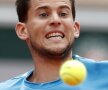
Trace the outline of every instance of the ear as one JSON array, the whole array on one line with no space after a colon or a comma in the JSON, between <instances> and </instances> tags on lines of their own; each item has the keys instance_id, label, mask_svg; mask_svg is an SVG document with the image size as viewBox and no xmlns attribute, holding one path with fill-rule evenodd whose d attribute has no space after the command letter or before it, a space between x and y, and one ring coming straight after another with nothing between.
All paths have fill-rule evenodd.
<instances>
[{"instance_id":1,"label":"ear","mask_svg":"<svg viewBox=\"0 0 108 90\"><path fill-rule=\"evenodd\" d=\"M25 24L25 23L18 22L16 25L16 29L15 27L16 31L16 33L19 38L23 40L26 40L29 36L26 25Z\"/></svg>"},{"instance_id":2,"label":"ear","mask_svg":"<svg viewBox=\"0 0 108 90\"><path fill-rule=\"evenodd\" d=\"M74 37L77 38L79 37L80 33L80 23L77 21L75 21L74 24Z\"/></svg>"}]
</instances>

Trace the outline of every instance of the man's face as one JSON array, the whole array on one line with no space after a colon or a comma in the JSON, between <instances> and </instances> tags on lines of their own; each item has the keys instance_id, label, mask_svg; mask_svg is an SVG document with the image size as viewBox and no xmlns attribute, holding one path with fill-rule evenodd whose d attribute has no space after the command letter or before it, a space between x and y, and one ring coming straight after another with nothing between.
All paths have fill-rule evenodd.
<instances>
[{"instance_id":1,"label":"man's face","mask_svg":"<svg viewBox=\"0 0 108 90\"><path fill-rule=\"evenodd\" d=\"M76 30L78 24L76 25L77 24L73 21L72 14L71 4L69 0L31 0L29 12L28 10L28 19L26 24L29 35L29 39L31 46L37 51L35 52L39 52L46 53L47 52L52 55L58 55L62 53L68 48L70 47L73 42L76 35L76 34L79 35L79 30Z\"/></svg>"}]
</instances>

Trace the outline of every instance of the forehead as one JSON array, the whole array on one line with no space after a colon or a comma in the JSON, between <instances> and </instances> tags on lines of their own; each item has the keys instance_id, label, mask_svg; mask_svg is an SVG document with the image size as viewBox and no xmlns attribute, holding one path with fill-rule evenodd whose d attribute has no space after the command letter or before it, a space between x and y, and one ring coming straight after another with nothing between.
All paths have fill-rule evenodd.
<instances>
[{"instance_id":1,"label":"forehead","mask_svg":"<svg viewBox=\"0 0 108 90\"><path fill-rule=\"evenodd\" d=\"M71 4L70 0L31 0L30 2L30 6L33 8L35 8L43 6L53 7L57 6L60 7L58 6L63 6L63 5L67 6L71 8Z\"/></svg>"}]
</instances>

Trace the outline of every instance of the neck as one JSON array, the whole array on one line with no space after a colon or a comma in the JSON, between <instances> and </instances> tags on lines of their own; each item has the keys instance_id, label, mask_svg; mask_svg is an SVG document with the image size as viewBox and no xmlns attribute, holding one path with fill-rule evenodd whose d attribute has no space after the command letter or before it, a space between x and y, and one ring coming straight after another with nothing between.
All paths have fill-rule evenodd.
<instances>
[{"instance_id":1,"label":"neck","mask_svg":"<svg viewBox=\"0 0 108 90\"><path fill-rule=\"evenodd\" d=\"M54 59L51 60L40 57L37 55L38 56L33 56L34 58L33 57L35 68L32 75L31 76L28 80L32 82L47 82L51 81L56 80L59 78L59 72L60 68L63 63L64 62L69 59L73 57L72 56L71 53L67 58L60 60L62 59L58 59L52 60Z\"/></svg>"}]
</instances>

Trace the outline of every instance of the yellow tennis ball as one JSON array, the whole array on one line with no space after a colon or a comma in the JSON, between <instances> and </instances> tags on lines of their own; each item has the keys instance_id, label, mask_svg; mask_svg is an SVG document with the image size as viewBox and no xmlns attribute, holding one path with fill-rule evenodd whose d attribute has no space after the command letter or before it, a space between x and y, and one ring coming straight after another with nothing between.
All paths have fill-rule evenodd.
<instances>
[{"instance_id":1,"label":"yellow tennis ball","mask_svg":"<svg viewBox=\"0 0 108 90\"><path fill-rule=\"evenodd\" d=\"M66 61L61 67L60 70L60 76L61 78L64 82L65 83L72 86L77 85L81 83L85 80L87 72L86 69L85 65L81 62L77 60L70 60Z\"/></svg>"}]
</instances>

